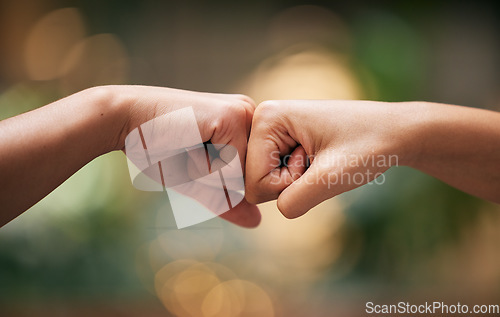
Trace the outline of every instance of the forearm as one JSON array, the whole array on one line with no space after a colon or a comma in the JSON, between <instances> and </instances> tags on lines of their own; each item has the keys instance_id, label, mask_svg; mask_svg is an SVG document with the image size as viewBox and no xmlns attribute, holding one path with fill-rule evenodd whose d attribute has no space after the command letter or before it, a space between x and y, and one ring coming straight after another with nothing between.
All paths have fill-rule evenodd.
<instances>
[{"instance_id":1,"label":"forearm","mask_svg":"<svg viewBox=\"0 0 500 317\"><path fill-rule=\"evenodd\" d=\"M74 173L90 161L100 155L116 149L121 130L125 121L123 112L114 98L111 87L99 87L85 90L35 110L0 122L0 207L0 225L3 225L30 207L58 186Z\"/></svg>"},{"instance_id":2,"label":"forearm","mask_svg":"<svg viewBox=\"0 0 500 317\"><path fill-rule=\"evenodd\" d=\"M438 178L455 187L469 193L485 199L500 203L500 113L479 109L430 103L409 103L402 108L407 107L408 113L405 115L409 123L406 133L405 153L403 163Z\"/></svg>"}]
</instances>

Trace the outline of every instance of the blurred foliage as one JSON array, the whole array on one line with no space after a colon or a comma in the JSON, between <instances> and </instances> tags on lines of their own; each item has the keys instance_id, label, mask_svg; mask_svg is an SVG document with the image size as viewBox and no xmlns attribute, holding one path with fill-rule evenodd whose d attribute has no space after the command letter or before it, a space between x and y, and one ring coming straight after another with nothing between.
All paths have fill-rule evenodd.
<instances>
[{"instance_id":1,"label":"blurred foliage","mask_svg":"<svg viewBox=\"0 0 500 317\"><path fill-rule=\"evenodd\" d=\"M431 274L424 276L420 269L431 257L440 252L442 247L461 243L463 227L473 226L485 203L479 199L466 194L422 173L403 167L397 167L385 173L386 181L383 186L370 185L347 194L346 200L353 199L346 211L355 231L362 236L363 250L352 273L358 274L368 279L373 278L383 281L409 283L427 283L426 278L437 278Z\"/></svg>"}]
</instances>

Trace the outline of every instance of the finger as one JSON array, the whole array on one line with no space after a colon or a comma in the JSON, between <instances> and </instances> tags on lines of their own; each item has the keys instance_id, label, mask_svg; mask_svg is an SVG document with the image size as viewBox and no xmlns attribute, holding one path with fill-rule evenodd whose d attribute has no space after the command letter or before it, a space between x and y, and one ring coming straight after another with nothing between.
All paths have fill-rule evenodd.
<instances>
[{"instance_id":1,"label":"finger","mask_svg":"<svg viewBox=\"0 0 500 317\"><path fill-rule=\"evenodd\" d=\"M247 134L245 128L244 120L239 120L234 122L228 123L234 126L226 128L232 132L224 133L215 133L210 141L214 144L226 144L231 146L236 149L239 155L241 165L244 172L246 154L247 150ZM221 150L224 156L229 156L230 152L232 151L230 147L225 151L222 151L228 146L221 148Z\"/></svg>"},{"instance_id":2,"label":"finger","mask_svg":"<svg viewBox=\"0 0 500 317\"><path fill-rule=\"evenodd\" d=\"M259 137L258 133L254 130L250 138L248 145L248 151L246 163L245 185L246 197L249 202L254 203L260 203L266 201L272 200L277 198L279 192L283 189L280 185L281 181L278 169L280 164L280 157L277 145L273 142Z\"/></svg>"},{"instance_id":3,"label":"finger","mask_svg":"<svg viewBox=\"0 0 500 317\"><path fill-rule=\"evenodd\" d=\"M333 197L338 194L341 188L335 186L339 180L335 177L338 177L337 173L328 173L328 167L317 162L320 157L316 157L315 161L302 175L283 190L278 198L277 204L278 208L285 217L290 218L295 218L302 215L312 208L325 200Z\"/></svg>"},{"instance_id":4,"label":"finger","mask_svg":"<svg viewBox=\"0 0 500 317\"><path fill-rule=\"evenodd\" d=\"M260 222L260 213L258 209L255 205L249 204L239 192L230 192L220 188L209 186L197 181L193 181L173 187L170 193L175 192L193 199L206 208L207 211L212 212L214 216L218 216L231 222L244 227L256 227ZM199 222L199 211L184 208L177 204L175 199L169 200L174 213L186 221L183 222L191 225ZM220 177L215 174L211 174L207 177ZM239 202L235 207L229 202Z\"/></svg>"},{"instance_id":5,"label":"finger","mask_svg":"<svg viewBox=\"0 0 500 317\"><path fill-rule=\"evenodd\" d=\"M246 104L245 108L246 112L246 127L247 139L248 139L250 134L253 117L256 107L256 105L253 99L247 96L243 96L245 97Z\"/></svg>"},{"instance_id":6,"label":"finger","mask_svg":"<svg viewBox=\"0 0 500 317\"><path fill-rule=\"evenodd\" d=\"M236 97L236 98L241 100L245 102L254 109L256 108L256 104L254 100L250 97L246 95L242 94L233 94L232 97Z\"/></svg>"},{"instance_id":7,"label":"finger","mask_svg":"<svg viewBox=\"0 0 500 317\"><path fill-rule=\"evenodd\" d=\"M224 219L240 226L248 228L253 228L258 226L261 220L261 214L257 206L249 203L245 198L243 201L228 211L218 216Z\"/></svg>"},{"instance_id":8,"label":"finger","mask_svg":"<svg viewBox=\"0 0 500 317\"><path fill-rule=\"evenodd\" d=\"M188 157L187 162L187 168L190 179L194 180L209 174L210 163L208 159L207 154L205 147L198 147L198 148L187 150Z\"/></svg>"},{"instance_id":9,"label":"finger","mask_svg":"<svg viewBox=\"0 0 500 317\"><path fill-rule=\"evenodd\" d=\"M222 150L215 154L217 157L213 158L204 147L199 148L188 151L187 169L190 180L195 180L209 186L216 187L216 188L220 186L220 181L219 177L204 177L206 176L223 170L223 176L226 187L232 190L243 190L243 174L239 157L236 148L230 145L226 145ZM215 147L212 143L205 146L209 149Z\"/></svg>"},{"instance_id":10,"label":"finger","mask_svg":"<svg viewBox=\"0 0 500 317\"><path fill-rule=\"evenodd\" d=\"M246 196L248 200L253 203L259 203L271 200L276 199L281 191L294 180L290 173L304 172L294 168L296 163L305 160L305 151L288 133L288 128L283 124L283 120L279 119L283 115L277 116L277 106L270 107L262 104L258 107L254 117L252 130L248 146L246 184ZM281 166L282 161L281 158L286 155L291 155L288 163L293 163L292 171Z\"/></svg>"},{"instance_id":11,"label":"finger","mask_svg":"<svg viewBox=\"0 0 500 317\"><path fill-rule=\"evenodd\" d=\"M299 146L294 149L292 153L288 155L287 164L284 166L277 167L261 179L256 186L259 198L256 199L258 203L276 199L283 190L297 179L301 177L306 170L307 160L307 156L302 146ZM249 195L255 194L255 191Z\"/></svg>"},{"instance_id":12,"label":"finger","mask_svg":"<svg viewBox=\"0 0 500 317\"><path fill-rule=\"evenodd\" d=\"M300 144L289 156L285 166L281 168L283 174L287 175L286 180L286 186L287 186L302 176L306 170L308 161L308 157L306 151Z\"/></svg>"},{"instance_id":13,"label":"finger","mask_svg":"<svg viewBox=\"0 0 500 317\"><path fill-rule=\"evenodd\" d=\"M226 146L219 150L219 157L224 163L228 164L233 160L236 155L236 150L234 147L230 146Z\"/></svg>"},{"instance_id":14,"label":"finger","mask_svg":"<svg viewBox=\"0 0 500 317\"><path fill-rule=\"evenodd\" d=\"M231 102L235 102L243 107L246 113L245 128L246 128L247 138L249 137L252 121L253 115L256 108L257 107L254 100L251 98L243 94L228 94L230 95L223 94L218 95L222 97L227 101L228 97Z\"/></svg>"}]
</instances>

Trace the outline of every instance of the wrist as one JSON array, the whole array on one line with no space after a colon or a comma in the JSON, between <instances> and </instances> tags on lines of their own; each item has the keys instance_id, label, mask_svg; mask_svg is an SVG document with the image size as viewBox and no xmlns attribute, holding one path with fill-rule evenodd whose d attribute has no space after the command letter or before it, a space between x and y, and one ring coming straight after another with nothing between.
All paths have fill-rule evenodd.
<instances>
[{"instance_id":1,"label":"wrist","mask_svg":"<svg viewBox=\"0 0 500 317\"><path fill-rule=\"evenodd\" d=\"M100 131L101 151L104 154L116 150L121 150L124 146L124 142L126 135L125 131L127 131L129 118L129 104L126 100L119 92L119 86L98 86L84 90L85 97L93 106L94 117L98 119L94 121L94 128Z\"/></svg>"},{"instance_id":2,"label":"wrist","mask_svg":"<svg viewBox=\"0 0 500 317\"><path fill-rule=\"evenodd\" d=\"M394 114L394 123L389 137L392 141L393 145L393 151L392 155L397 155L398 159L398 165L403 166L415 167L420 159L424 148L425 135L424 135L428 114L428 104L425 102L403 102L391 104L392 108L391 113Z\"/></svg>"},{"instance_id":3,"label":"wrist","mask_svg":"<svg viewBox=\"0 0 500 317\"><path fill-rule=\"evenodd\" d=\"M168 111L171 107L165 102L176 100L175 95L169 88L157 87L149 87L134 85L112 85L110 86L103 86L92 88L98 90L105 108L109 112L113 122L110 124L113 128L111 133L112 139L110 145L110 151L117 150L124 150L126 137L131 131L146 122Z\"/></svg>"}]
</instances>

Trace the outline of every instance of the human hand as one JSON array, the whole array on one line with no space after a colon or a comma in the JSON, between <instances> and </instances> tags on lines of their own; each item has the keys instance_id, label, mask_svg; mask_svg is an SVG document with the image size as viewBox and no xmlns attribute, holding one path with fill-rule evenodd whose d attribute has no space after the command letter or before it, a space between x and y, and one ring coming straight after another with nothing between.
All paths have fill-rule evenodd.
<instances>
[{"instance_id":1,"label":"human hand","mask_svg":"<svg viewBox=\"0 0 500 317\"><path fill-rule=\"evenodd\" d=\"M210 142L218 148L220 157L212 160L210 165L213 172L230 161L222 161L227 157L234 157L236 148L242 165L244 165L249 132L254 109L254 102L249 98L242 95L233 95L202 93L157 87L131 86L115 86L120 97L127 119L117 142L116 149L124 149L129 157L133 159L133 147L129 144L125 147L125 139L129 133L137 127L142 126L141 133L151 133L169 137L149 138L157 143L158 152L153 154L149 150L149 155L156 155L161 161L160 174L169 173L169 179L180 184L196 178L197 173L203 176L208 173L204 148L189 151L186 156L181 155L165 161L163 153L199 143L188 140L201 137L201 142ZM256 226L260 220L260 214L256 206L248 203L242 196L236 197L240 193L228 191L231 201L243 201L226 212L220 214L227 209L227 200L221 201L216 200L217 187L210 186L212 181L216 181L220 183L219 174L215 174L197 181L175 186L176 191L193 198L197 200L213 212L225 219L243 226L250 227ZM175 116L175 111L181 109L187 109L192 107L200 133L197 137L191 132L192 124L184 111ZM165 184L165 180L150 174L149 177L170 187L175 184ZM155 127L146 132L142 125L154 118L154 124L148 123L150 127ZM224 175L227 188L238 188L227 184L232 179ZM140 141L136 149L143 151ZM239 187L243 188L242 179Z\"/></svg>"},{"instance_id":2,"label":"human hand","mask_svg":"<svg viewBox=\"0 0 500 317\"><path fill-rule=\"evenodd\" d=\"M251 135L249 140L246 167L246 199L253 203L259 203L277 198L278 209L288 218L298 217L322 201L365 184L375 179L392 166L401 163L401 159L406 158L406 147L404 141L406 130L402 123L403 113L395 104L368 101L304 100L283 100L281 101L267 101L260 104L255 111ZM308 156L311 164L307 167Z\"/></svg>"}]
</instances>

